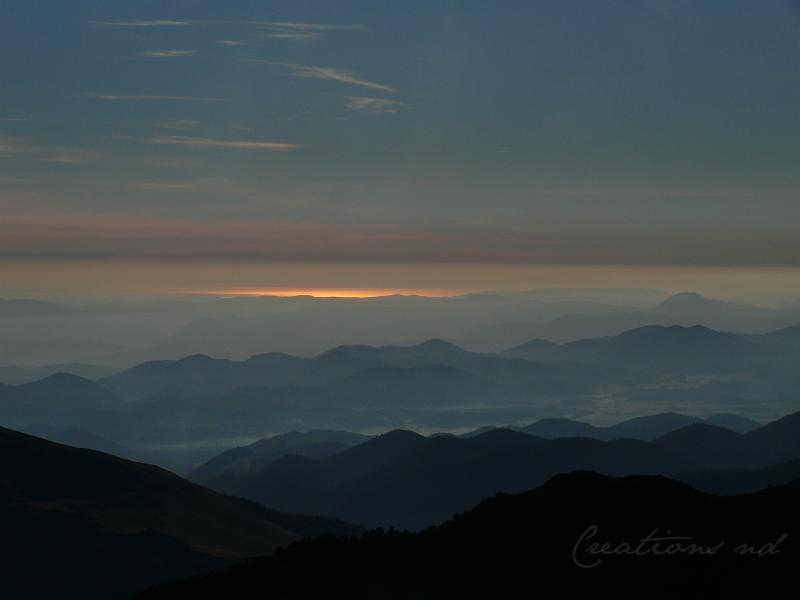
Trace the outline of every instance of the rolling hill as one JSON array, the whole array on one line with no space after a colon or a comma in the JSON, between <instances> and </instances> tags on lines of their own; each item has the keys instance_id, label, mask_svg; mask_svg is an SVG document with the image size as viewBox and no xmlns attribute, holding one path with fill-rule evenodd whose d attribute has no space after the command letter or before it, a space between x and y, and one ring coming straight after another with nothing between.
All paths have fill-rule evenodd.
<instances>
[{"instance_id":1,"label":"rolling hill","mask_svg":"<svg viewBox=\"0 0 800 600\"><path fill-rule=\"evenodd\" d=\"M123 598L156 581L209 570L235 559L266 554L301 537L328 532L351 533L358 529L337 521L279 513L241 499L228 497L186 481L158 467L132 462L95 451L64 446L0 427L0 521L4 523L3 590L12 597L47 597L55 593L68 598ZM46 577L31 577L44 565L57 565ZM84 581L89 579L94 582L87 591Z\"/></svg>"},{"instance_id":2,"label":"rolling hill","mask_svg":"<svg viewBox=\"0 0 800 600\"><path fill-rule=\"evenodd\" d=\"M278 509L291 507L302 512L339 518L366 525L417 529L440 522L483 498L499 492L517 492L534 487L560 472L584 469L614 474L655 473L672 473L691 470L696 463L683 459L660 447L633 440L608 442L586 439L546 440L505 429L496 429L469 439L448 436L427 438L408 431L393 431L326 458L318 459L289 455L267 464L260 470L239 478L222 478L207 480L207 484L227 493L249 498Z\"/></svg>"},{"instance_id":3,"label":"rolling hill","mask_svg":"<svg viewBox=\"0 0 800 600\"><path fill-rule=\"evenodd\" d=\"M590 436L542 438L522 431L496 428L465 437L446 435L426 437L409 431L396 430L325 457L315 457L290 452L245 469L221 459L200 470L198 481L220 491L252 499L279 510L294 510L344 519L369 526L417 529L434 524L486 497L501 492L517 492L531 488L559 473L580 470L589 470L610 475L654 474L669 475L725 469L759 469L800 458L800 412L744 434L676 415L646 419L640 433L653 441L636 440L626 436L597 439ZM623 433L642 423L638 418L621 429ZM655 437L667 424L672 427L666 434Z\"/></svg>"}]
</instances>

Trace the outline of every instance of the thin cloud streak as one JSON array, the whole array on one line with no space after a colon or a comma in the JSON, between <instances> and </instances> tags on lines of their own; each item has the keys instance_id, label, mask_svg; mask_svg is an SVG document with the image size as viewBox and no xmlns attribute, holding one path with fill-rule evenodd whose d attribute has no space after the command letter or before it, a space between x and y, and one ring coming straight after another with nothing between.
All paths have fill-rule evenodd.
<instances>
[{"instance_id":1,"label":"thin cloud streak","mask_svg":"<svg viewBox=\"0 0 800 600\"><path fill-rule=\"evenodd\" d=\"M292 76L334 81L388 92L396 92L395 88L388 85L358 78L352 71L335 68L308 66L290 63L252 59L243 59L247 62L258 64L263 64L285 68L293 71Z\"/></svg>"},{"instance_id":2,"label":"thin cloud streak","mask_svg":"<svg viewBox=\"0 0 800 600\"><path fill-rule=\"evenodd\" d=\"M269 22L259 26L271 33L261 34L261 36L276 40L304 43L311 43L319 40L325 37L330 33L343 32L368 31L368 28L362 25L341 25L308 23L286 22Z\"/></svg>"},{"instance_id":3,"label":"thin cloud streak","mask_svg":"<svg viewBox=\"0 0 800 600\"><path fill-rule=\"evenodd\" d=\"M299 144L258 141L234 140L226 140L180 136L155 137L146 141L151 143L165 145L179 145L205 147L213 147L246 150L258 150L291 151L300 148Z\"/></svg>"},{"instance_id":4,"label":"thin cloud streak","mask_svg":"<svg viewBox=\"0 0 800 600\"><path fill-rule=\"evenodd\" d=\"M355 31L370 31L366 26L359 24L334 24L264 21L232 20L171 20L163 19L158 20L110 21L90 21L92 25L111 27L135 28L182 27L201 25L238 25L285 30L320 32Z\"/></svg>"},{"instance_id":5,"label":"thin cloud streak","mask_svg":"<svg viewBox=\"0 0 800 600\"><path fill-rule=\"evenodd\" d=\"M406 103L400 101L369 97L357 97L353 96L346 98L345 105L352 110L366 112L374 114L394 114L407 107Z\"/></svg>"},{"instance_id":6,"label":"thin cloud streak","mask_svg":"<svg viewBox=\"0 0 800 600\"><path fill-rule=\"evenodd\" d=\"M193 21L173 20L142 20L140 21L91 21L90 23L94 25L113 27L129 27L136 28L159 27L181 27L193 25Z\"/></svg>"},{"instance_id":7,"label":"thin cloud streak","mask_svg":"<svg viewBox=\"0 0 800 600\"><path fill-rule=\"evenodd\" d=\"M297 31L299 32L278 32L263 34L260 36L272 39L287 41L291 41L303 43L310 43L316 41L322 37L321 34L313 32Z\"/></svg>"},{"instance_id":8,"label":"thin cloud streak","mask_svg":"<svg viewBox=\"0 0 800 600\"><path fill-rule=\"evenodd\" d=\"M356 24L343 25L329 24L301 23L295 22L266 22L266 26L275 28L308 31L326 32L335 31L370 31L365 25Z\"/></svg>"},{"instance_id":9,"label":"thin cloud streak","mask_svg":"<svg viewBox=\"0 0 800 600\"><path fill-rule=\"evenodd\" d=\"M92 99L107 101L176 101L199 102L231 102L232 98L206 97L184 96L154 95L138 94L131 95L92 93L88 93L77 96L81 98Z\"/></svg>"},{"instance_id":10,"label":"thin cloud streak","mask_svg":"<svg viewBox=\"0 0 800 600\"><path fill-rule=\"evenodd\" d=\"M191 57L197 54L197 50L156 50L154 51L147 51L137 54L137 56L148 58L182 58Z\"/></svg>"}]
</instances>

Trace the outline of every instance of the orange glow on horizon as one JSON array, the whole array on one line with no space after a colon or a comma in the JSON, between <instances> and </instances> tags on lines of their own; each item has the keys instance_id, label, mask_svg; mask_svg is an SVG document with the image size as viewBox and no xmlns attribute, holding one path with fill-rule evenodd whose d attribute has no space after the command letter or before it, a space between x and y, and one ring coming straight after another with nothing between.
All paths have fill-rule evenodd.
<instances>
[{"instance_id":1,"label":"orange glow on horizon","mask_svg":"<svg viewBox=\"0 0 800 600\"><path fill-rule=\"evenodd\" d=\"M233 289L184 292L190 294L217 296L227 298L254 297L281 297L285 298L303 296L309 296L317 298L376 298L396 295L434 297L453 297L470 292L462 290L422 289L368 288L260 288L258 289Z\"/></svg>"}]
</instances>

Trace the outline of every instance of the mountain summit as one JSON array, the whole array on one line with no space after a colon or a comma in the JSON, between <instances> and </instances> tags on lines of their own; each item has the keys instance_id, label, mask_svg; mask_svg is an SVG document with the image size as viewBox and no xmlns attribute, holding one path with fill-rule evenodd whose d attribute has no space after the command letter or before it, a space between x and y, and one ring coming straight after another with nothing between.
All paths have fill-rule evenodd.
<instances>
[{"instance_id":1,"label":"mountain summit","mask_svg":"<svg viewBox=\"0 0 800 600\"><path fill-rule=\"evenodd\" d=\"M727 303L717 300L709 299L697 292L681 292L671 296L662 302L656 307L658 311L675 312L681 312L703 310L709 310L723 307Z\"/></svg>"}]
</instances>

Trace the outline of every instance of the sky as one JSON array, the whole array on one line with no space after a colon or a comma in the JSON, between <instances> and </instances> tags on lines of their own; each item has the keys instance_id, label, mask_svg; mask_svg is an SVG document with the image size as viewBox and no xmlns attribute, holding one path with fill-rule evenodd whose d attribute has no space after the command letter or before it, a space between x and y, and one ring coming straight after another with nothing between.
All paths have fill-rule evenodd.
<instances>
[{"instance_id":1,"label":"sky","mask_svg":"<svg viewBox=\"0 0 800 600\"><path fill-rule=\"evenodd\" d=\"M800 295L800 168L800 2L789 0L403 0L55 1L4 0L0 14L0 296L252 289L392 289L441 293L502 287L649 285L740 294L755 285L765 291Z\"/></svg>"}]
</instances>

